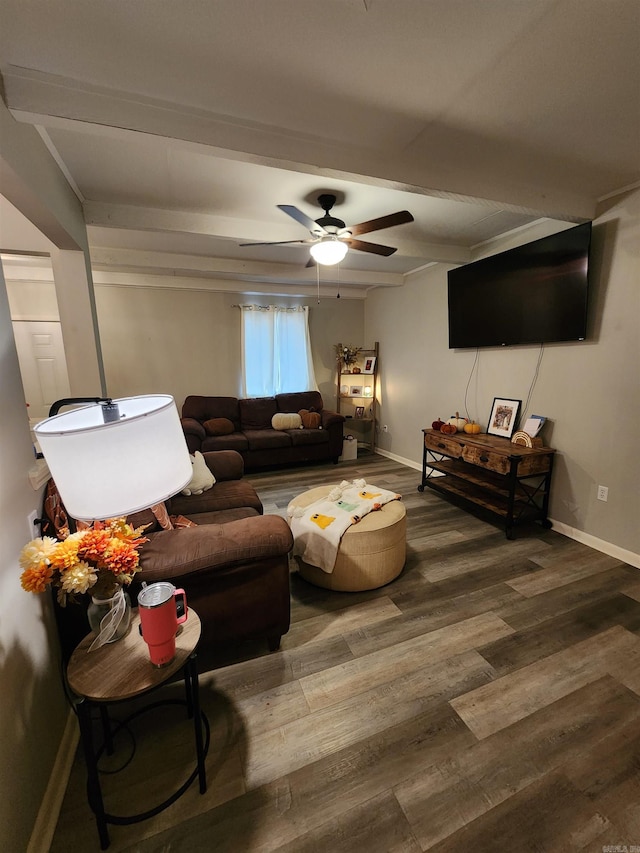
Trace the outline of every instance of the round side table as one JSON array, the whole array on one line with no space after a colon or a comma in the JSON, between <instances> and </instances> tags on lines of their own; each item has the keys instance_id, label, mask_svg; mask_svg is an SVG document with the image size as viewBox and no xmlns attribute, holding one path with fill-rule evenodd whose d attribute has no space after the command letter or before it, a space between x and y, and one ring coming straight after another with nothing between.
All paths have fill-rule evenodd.
<instances>
[{"instance_id":1,"label":"round side table","mask_svg":"<svg viewBox=\"0 0 640 853\"><path fill-rule=\"evenodd\" d=\"M198 776L201 795L206 792L205 758L209 747L209 727L207 719L200 709L196 648L201 634L200 619L195 611L189 607L188 617L176 637L176 656L170 664L159 669L150 662L148 648L139 631L140 620L137 610L132 611L131 625L128 634L120 640L103 646L89 653L88 649L94 639L94 633L85 637L72 654L67 669L67 681L73 692L78 695L77 710L88 775L87 790L89 804L95 815L102 850L109 846L108 824L128 825L155 816L178 799ZM183 669L186 697L182 704L186 705L188 717L193 718L196 756L196 767L189 777L171 796L155 807L142 813L125 816L114 815L105 812L97 762L103 748L110 752L112 735L106 711L108 705L136 697L154 690L169 680L179 669ZM94 744L91 711L93 706L98 707L102 716L105 741L98 751ZM161 701L138 710L121 722L117 728L122 728L132 718L165 703Z\"/></svg>"}]
</instances>

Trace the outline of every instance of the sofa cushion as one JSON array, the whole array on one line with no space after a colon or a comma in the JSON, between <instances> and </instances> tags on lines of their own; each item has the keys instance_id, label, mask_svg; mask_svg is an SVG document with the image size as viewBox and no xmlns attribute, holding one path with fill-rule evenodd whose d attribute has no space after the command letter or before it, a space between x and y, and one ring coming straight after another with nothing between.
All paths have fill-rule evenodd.
<instances>
[{"instance_id":1,"label":"sofa cushion","mask_svg":"<svg viewBox=\"0 0 640 853\"><path fill-rule=\"evenodd\" d=\"M244 434L240 432L235 432L231 434L223 436L207 436L202 442L201 448L202 452L226 450L234 450L238 452L244 451L248 449L248 442Z\"/></svg>"},{"instance_id":2,"label":"sofa cushion","mask_svg":"<svg viewBox=\"0 0 640 853\"><path fill-rule=\"evenodd\" d=\"M198 514L246 507L254 509L261 514L263 509L261 501L255 490L248 481L242 479L217 482L213 488L200 495L185 496L181 494L173 496L167 503L171 515L183 515L194 520L198 523Z\"/></svg>"},{"instance_id":3,"label":"sofa cushion","mask_svg":"<svg viewBox=\"0 0 640 853\"><path fill-rule=\"evenodd\" d=\"M213 418L206 421L202 424L208 436L221 436L233 433L235 429L233 422L227 418L221 417L219 418Z\"/></svg>"},{"instance_id":4,"label":"sofa cushion","mask_svg":"<svg viewBox=\"0 0 640 853\"><path fill-rule=\"evenodd\" d=\"M221 525L208 523L194 528L154 532L140 548L140 561L141 571L137 578L140 582L152 582L169 578L181 583L185 575L204 572L211 576L211 581L215 584L215 569L226 570L235 563L256 562L276 556L286 555L292 547L293 539L290 529L285 520L278 516L270 515L241 519Z\"/></svg>"},{"instance_id":5,"label":"sofa cushion","mask_svg":"<svg viewBox=\"0 0 640 853\"><path fill-rule=\"evenodd\" d=\"M329 435L327 431L320 429L304 429L302 430L292 430L288 431L293 446L304 446L320 444L324 444L329 442Z\"/></svg>"},{"instance_id":6,"label":"sofa cushion","mask_svg":"<svg viewBox=\"0 0 640 853\"><path fill-rule=\"evenodd\" d=\"M186 398L182 408L182 417L195 419L201 423L214 418L227 418L233 422L236 430L240 427L240 417L237 397L207 396L191 395Z\"/></svg>"},{"instance_id":7,"label":"sofa cushion","mask_svg":"<svg viewBox=\"0 0 640 853\"><path fill-rule=\"evenodd\" d=\"M239 400L239 406L241 426L241 430L246 433L249 430L263 430L272 428L271 423L273 415L277 413L277 407L275 397L264 397L262 398L249 398Z\"/></svg>"},{"instance_id":8,"label":"sofa cushion","mask_svg":"<svg viewBox=\"0 0 640 853\"><path fill-rule=\"evenodd\" d=\"M283 412L297 412L301 409L313 409L318 412L322 410L323 406L323 401L322 396L319 391L305 391L303 392L284 393L276 395L276 399L278 411Z\"/></svg>"},{"instance_id":9,"label":"sofa cushion","mask_svg":"<svg viewBox=\"0 0 640 853\"><path fill-rule=\"evenodd\" d=\"M237 508L231 508L214 512L200 513L192 516L191 518L198 526L212 524L223 524L245 518L258 517L261 513L254 509L249 507L241 507Z\"/></svg>"},{"instance_id":10,"label":"sofa cushion","mask_svg":"<svg viewBox=\"0 0 640 853\"><path fill-rule=\"evenodd\" d=\"M248 441L250 450L261 450L271 448L283 448L291 446L291 441L289 433L269 428L258 430L245 430L245 435Z\"/></svg>"}]
</instances>

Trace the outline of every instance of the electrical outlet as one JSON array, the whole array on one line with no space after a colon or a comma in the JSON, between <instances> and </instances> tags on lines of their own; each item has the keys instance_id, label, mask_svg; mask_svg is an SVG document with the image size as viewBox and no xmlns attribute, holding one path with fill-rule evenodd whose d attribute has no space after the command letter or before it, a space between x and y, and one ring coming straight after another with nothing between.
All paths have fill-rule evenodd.
<instances>
[{"instance_id":1,"label":"electrical outlet","mask_svg":"<svg viewBox=\"0 0 640 853\"><path fill-rule=\"evenodd\" d=\"M597 499L604 502L608 501L608 487L600 485L597 488Z\"/></svg>"},{"instance_id":2,"label":"electrical outlet","mask_svg":"<svg viewBox=\"0 0 640 853\"><path fill-rule=\"evenodd\" d=\"M38 514L36 511L32 511L28 516L27 522L28 520L29 539L39 538L41 534L40 526L38 522Z\"/></svg>"}]
</instances>

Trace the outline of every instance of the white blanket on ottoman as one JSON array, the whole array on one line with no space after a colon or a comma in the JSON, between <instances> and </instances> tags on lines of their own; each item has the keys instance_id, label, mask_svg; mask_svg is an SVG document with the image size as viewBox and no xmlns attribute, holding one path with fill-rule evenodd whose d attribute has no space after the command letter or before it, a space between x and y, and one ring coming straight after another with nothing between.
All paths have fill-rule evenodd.
<instances>
[{"instance_id":1,"label":"white blanket on ottoman","mask_svg":"<svg viewBox=\"0 0 640 853\"><path fill-rule=\"evenodd\" d=\"M307 563L318 567L328 573L333 571L342 536L346 530L370 512L379 509L389 501L402 499L399 494L371 485L367 485L366 480L360 479L352 482L344 481L330 492L328 496L314 502L306 507L295 507L289 510L289 522L294 538L293 554L300 556Z\"/></svg>"}]
</instances>

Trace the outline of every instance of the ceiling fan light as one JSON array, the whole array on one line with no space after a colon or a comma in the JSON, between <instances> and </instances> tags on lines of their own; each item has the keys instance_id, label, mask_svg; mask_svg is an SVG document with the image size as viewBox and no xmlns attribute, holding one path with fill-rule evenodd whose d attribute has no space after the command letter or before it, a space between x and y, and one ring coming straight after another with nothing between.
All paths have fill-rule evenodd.
<instances>
[{"instance_id":1,"label":"ceiling fan light","mask_svg":"<svg viewBox=\"0 0 640 853\"><path fill-rule=\"evenodd\" d=\"M316 262L322 265L334 265L340 262L344 258L348 251L348 247L346 243L339 240L331 236L322 238L319 242L313 244L310 249L310 254Z\"/></svg>"}]
</instances>

